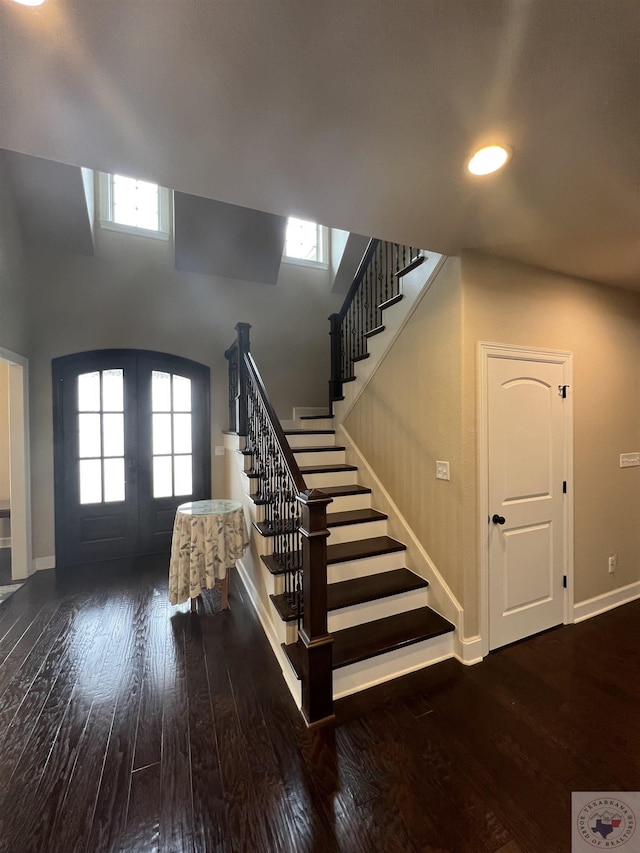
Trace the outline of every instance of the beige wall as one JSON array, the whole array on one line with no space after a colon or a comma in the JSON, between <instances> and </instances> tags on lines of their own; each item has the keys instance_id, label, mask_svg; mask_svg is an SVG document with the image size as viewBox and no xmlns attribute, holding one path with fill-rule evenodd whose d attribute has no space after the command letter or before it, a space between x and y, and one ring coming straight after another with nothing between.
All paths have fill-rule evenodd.
<instances>
[{"instance_id":1,"label":"beige wall","mask_svg":"<svg viewBox=\"0 0 640 853\"><path fill-rule=\"evenodd\" d=\"M464 502L462 470L464 463L462 434L461 311L462 304L459 260L449 258L345 421L347 430L406 519L456 597L464 605L466 577L462 537ZM435 480L435 460L450 461L451 481Z\"/></svg>"},{"instance_id":2,"label":"beige wall","mask_svg":"<svg viewBox=\"0 0 640 853\"><path fill-rule=\"evenodd\" d=\"M469 252L462 258L464 343L464 413L467 435L475 429L476 360L478 340L572 351L574 358L573 404L574 408L574 517L575 603L640 580L640 468L624 469L619 468L619 454L640 449L640 293L628 292ZM463 524L468 528L478 527L476 503L468 503ZM615 552L619 559L617 573L609 575L607 570L608 556ZM466 475L475 482L476 470L469 464Z\"/></svg>"},{"instance_id":3,"label":"beige wall","mask_svg":"<svg viewBox=\"0 0 640 853\"><path fill-rule=\"evenodd\" d=\"M344 423L465 610L465 636L470 637L479 631L479 552L477 447L477 341L572 351L574 355L574 425L575 599L576 603L640 580L640 468L619 469L619 453L640 450L640 294L615 289L474 253L465 253L460 264L450 258ZM450 461L451 482L435 480L435 460ZM614 575L607 574L608 554L618 553L619 567Z\"/></svg>"},{"instance_id":4,"label":"beige wall","mask_svg":"<svg viewBox=\"0 0 640 853\"><path fill-rule=\"evenodd\" d=\"M175 271L170 243L98 230L95 258L59 253L33 254L28 267L33 353L31 364L31 432L33 499L34 558L54 555L53 470L51 359L65 354L101 348L135 348L156 350L190 358L210 366L212 375L212 445L221 445L228 414L227 365L223 352L235 337L234 325L240 321L251 323L252 350L280 416L291 417L291 405L320 406L326 404L329 372L329 341L327 316L338 309L342 298L330 292L329 273L283 263L278 283L274 286ZM223 472L219 458L213 457L213 492L222 484Z\"/></svg>"}]
</instances>

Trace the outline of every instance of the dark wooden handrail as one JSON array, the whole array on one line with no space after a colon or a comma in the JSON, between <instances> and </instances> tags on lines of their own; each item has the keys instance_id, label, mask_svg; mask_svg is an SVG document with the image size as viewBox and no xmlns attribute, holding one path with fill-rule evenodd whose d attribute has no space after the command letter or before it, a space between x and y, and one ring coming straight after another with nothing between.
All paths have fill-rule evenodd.
<instances>
[{"instance_id":1,"label":"dark wooden handrail","mask_svg":"<svg viewBox=\"0 0 640 853\"><path fill-rule=\"evenodd\" d=\"M282 426L268 395L263 381L251 353L247 352L244 356L244 363L248 372L254 383L267 413L274 433L285 463L288 473L299 493L307 490L307 486L284 433Z\"/></svg>"},{"instance_id":2,"label":"dark wooden handrail","mask_svg":"<svg viewBox=\"0 0 640 853\"><path fill-rule=\"evenodd\" d=\"M373 237L369 242L362 258L355 273L353 281L343 303L342 307L338 315L342 322L361 284L363 277L380 242L381 241Z\"/></svg>"}]
</instances>

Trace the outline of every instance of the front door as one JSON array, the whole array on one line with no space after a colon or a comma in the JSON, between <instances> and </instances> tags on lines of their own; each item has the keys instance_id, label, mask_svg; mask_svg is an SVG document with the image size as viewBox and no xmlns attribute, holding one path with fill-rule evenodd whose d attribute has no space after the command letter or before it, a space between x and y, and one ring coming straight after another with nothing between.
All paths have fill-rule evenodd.
<instances>
[{"instance_id":1,"label":"front door","mask_svg":"<svg viewBox=\"0 0 640 853\"><path fill-rule=\"evenodd\" d=\"M563 579L566 561L565 528L565 495L567 472L567 411L565 365L560 359L526 356L518 357L489 355L487 369L487 398L488 480L489 648L494 649L561 623L563 619Z\"/></svg>"},{"instance_id":2,"label":"front door","mask_svg":"<svg viewBox=\"0 0 640 853\"><path fill-rule=\"evenodd\" d=\"M209 368L196 362L160 353L131 350L104 350L62 357L53 361L56 522L56 560L57 566L169 551L175 508L186 501L210 497Z\"/></svg>"}]
</instances>

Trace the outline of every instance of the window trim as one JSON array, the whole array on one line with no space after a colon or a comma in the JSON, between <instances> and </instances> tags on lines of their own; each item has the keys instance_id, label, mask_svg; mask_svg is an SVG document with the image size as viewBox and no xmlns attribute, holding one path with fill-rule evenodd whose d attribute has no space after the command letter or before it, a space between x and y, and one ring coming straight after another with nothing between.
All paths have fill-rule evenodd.
<instances>
[{"instance_id":1,"label":"window trim","mask_svg":"<svg viewBox=\"0 0 640 853\"><path fill-rule=\"evenodd\" d=\"M316 222L318 254L322 260L316 260L300 258L293 256L286 255L286 234L282 261L288 264L324 270L328 270L329 266L329 228ZM298 217L289 217L292 218L300 218Z\"/></svg>"},{"instance_id":2,"label":"window trim","mask_svg":"<svg viewBox=\"0 0 640 853\"><path fill-rule=\"evenodd\" d=\"M159 226L158 231L116 222L113 218L113 173L98 172L99 226L104 229L136 236L141 236L164 241L169 241L171 234L171 194L168 188L158 185L158 202Z\"/></svg>"}]
</instances>

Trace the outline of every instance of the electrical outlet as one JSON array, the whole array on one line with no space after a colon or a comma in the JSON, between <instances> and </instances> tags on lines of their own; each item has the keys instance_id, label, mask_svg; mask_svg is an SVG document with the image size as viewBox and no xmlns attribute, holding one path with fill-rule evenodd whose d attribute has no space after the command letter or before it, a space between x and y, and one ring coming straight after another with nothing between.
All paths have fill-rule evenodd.
<instances>
[{"instance_id":1,"label":"electrical outlet","mask_svg":"<svg viewBox=\"0 0 640 853\"><path fill-rule=\"evenodd\" d=\"M615 573L617 566L617 561L618 559L616 554L609 556L608 565L608 573Z\"/></svg>"},{"instance_id":2,"label":"electrical outlet","mask_svg":"<svg viewBox=\"0 0 640 853\"><path fill-rule=\"evenodd\" d=\"M436 478L444 480L450 480L449 465L449 461L436 461Z\"/></svg>"},{"instance_id":3,"label":"electrical outlet","mask_svg":"<svg viewBox=\"0 0 640 853\"><path fill-rule=\"evenodd\" d=\"M631 453L624 453L620 455L620 467L636 467L640 466L640 452L633 452Z\"/></svg>"},{"instance_id":4,"label":"electrical outlet","mask_svg":"<svg viewBox=\"0 0 640 853\"><path fill-rule=\"evenodd\" d=\"M225 447L223 446L215 446L215 456L224 456L225 454Z\"/></svg>"}]
</instances>

